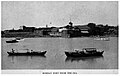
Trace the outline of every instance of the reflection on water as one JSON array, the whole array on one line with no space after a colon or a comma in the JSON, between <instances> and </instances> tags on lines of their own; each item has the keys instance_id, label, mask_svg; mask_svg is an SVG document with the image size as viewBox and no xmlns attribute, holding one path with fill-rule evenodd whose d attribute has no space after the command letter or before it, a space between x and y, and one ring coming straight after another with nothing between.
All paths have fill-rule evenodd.
<instances>
[{"instance_id":1,"label":"reflection on water","mask_svg":"<svg viewBox=\"0 0 120 76\"><path fill-rule=\"evenodd\" d=\"M37 59L41 60L45 60L46 56L12 56L8 55L8 59L12 62L10 63L23 62L28 62L32 60L39 60Z\"/></svg>"},{"instance_id":2,"label":"reflection on water","mask_svg":"<svg viewBox=\"0 0 120 76\"><path fill-rule=\"evenodd\" d=\"M104 57L102 56L96 56L92 57L76 57L78 58L71 57L67 57L65 60L65 62L73 62L86 61L96 61L96 59L104 59Z\"/></svg>"}]
</instances>

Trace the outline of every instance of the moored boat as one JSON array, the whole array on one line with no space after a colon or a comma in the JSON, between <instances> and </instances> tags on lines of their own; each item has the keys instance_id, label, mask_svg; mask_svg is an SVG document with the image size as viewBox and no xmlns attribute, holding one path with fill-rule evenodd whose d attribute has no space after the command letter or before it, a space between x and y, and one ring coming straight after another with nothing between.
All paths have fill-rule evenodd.
<instances>
[{"instance_id":1,"label":"moored boat","mask_svg":"<svg viewBox=\"0 0 120 76\"><path fill-rule=\"evenodd\" d=\"M19 41L15 40L8 40L10 41L6 41L6 43L17 43Z\"/></svg>"},{"instance_id":2,"label":"moored boat","mask_svg":"<svg viewBox=\"0 0 120 76\"><path fill-rule=\"evenodd\" d=\"M94 38L94 40L98 40L105 41L109 41L111 39L106 37L101 37L99 38Z\"/></svg>"},{"instance_id":3,"label":"moored boat","mask_svg":"<svg viewBox=\"0 0 120 76\"><path fill-rule=\"evenodd\" d=\"M16 37L15 40L20 41L25 39L21 37Z\"/></svg>"},{"instance_id":4,"label":"moored boat","mask_svg":"<svg viewBox=\"0 0 120 76\"><path fill-rule=\"evenodd\" d=\"M25 52L14 52L16 51L12 49L12 51L8 52L6 52L10 55L18 56L23 55L28 55L32 56L30 55L35 56L33 55L37 56L35 55L39 56L37 55L44 56L47 51L41 51L39 52L35 51L27 52L29 51Z\"/></svg>"},{"instance_id":5,"label":"moored boat","mask_svg":"<svg viewBox=\"0 0 120 76\"><path fill-rule=\"evenodd\" d=\"M99 51L95 48L83 48L81 51L77 50L76 50L73 52L69 52L65 51L65 53L67 57L85 57L98 56L102 56L102 55L104 51Z\"/></svg>"}]
</instances>

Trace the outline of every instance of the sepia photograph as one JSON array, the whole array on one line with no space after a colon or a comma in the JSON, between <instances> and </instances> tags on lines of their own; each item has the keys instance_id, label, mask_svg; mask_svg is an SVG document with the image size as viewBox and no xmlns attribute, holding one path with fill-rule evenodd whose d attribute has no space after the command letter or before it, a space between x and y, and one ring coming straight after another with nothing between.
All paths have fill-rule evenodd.
<instances>
[{"instance_id":1,"label":"sepia photograph","mask_svg":"<svg viewBox=\"0 0 120 76\"><path fill-rule=\"evenodd\" d=\"M118 1L1 1L1 70L5 71L10 70L8 71L19 70L39 70L39 73L42 69L42 74L47 74L52 72L45 72L43 71L52 70L69 70L67 71L74 70L82 70L92 72L88 70L118 70L118 61L119 57L118 46L118 29L119 25L118 18ZM57 72L60 74L79 74L79 72ZM53 71L52 74L54 73Z\"/></svg>"}]
</instances>

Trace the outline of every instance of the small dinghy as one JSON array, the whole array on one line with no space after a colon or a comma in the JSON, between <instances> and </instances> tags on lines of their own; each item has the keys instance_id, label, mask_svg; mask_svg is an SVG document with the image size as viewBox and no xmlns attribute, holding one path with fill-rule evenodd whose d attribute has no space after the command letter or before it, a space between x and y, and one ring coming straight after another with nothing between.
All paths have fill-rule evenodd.
<instances>
[{"instance_id":1,"label":"small dinghy","mask_svg":"<svg viewBox=\"0 0 120 76\"><path fill-rule=\"evenodd\" d=\"M19 41L15 40L8 40L10 41L6 41L6 43L17 43Z\"/></svg>"}]
</instances>

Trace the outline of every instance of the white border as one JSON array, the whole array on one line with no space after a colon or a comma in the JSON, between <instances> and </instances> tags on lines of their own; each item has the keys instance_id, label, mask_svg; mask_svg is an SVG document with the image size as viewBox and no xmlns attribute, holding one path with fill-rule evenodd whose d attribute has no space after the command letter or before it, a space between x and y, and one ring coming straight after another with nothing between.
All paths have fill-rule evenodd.
<instances>
[{"instance_id":1,"label":"white border","mask_svg":"<svg viewBox=\"0 0 120 76\"><path fill-rule=\"evenodd\" d=\"M91 69L87 70L86 69L80 70L74 70L76 69L70 70L57 70L53 69L55 70L2 70L2 74L7 74L5 73L10 74L22 74L20 73L25 74L43 74L45 72L46 74L46 72L53 75L53 73L57 72L57 74L59 74L63 72L66 72L64 73L69 74L68 72L72 73L73 75L78 74L118 74L118 70L117 69L113 69L107 70L108 69L104 70L100 70L94 69L96 70Z\"/></svg>"},{"instance_id":2,"label":"white border","mask_svg":"<svg viewBox=\"0 0 120 76\"><path fill-rule=\"evenodd\" d=\"M119 75L119 71L120 71L119 69L108 69L98 70L94 69L96 70L91 69L87 70L86 69L84 70L85 69L81 70L76 69L70 70L62 70L64 69L60 70L54 69L55 70L50 69L52 70L1 70L0 73L4 74L8 74L6 75L11 74L11 75L14 74L18 74L16 75L23 74L42 74L42 72L76 72L80 74L88 74L86 76L90 74L103 74L106 76L106 74L111 74L113 75L111 76L115 76L112 74L118 75ZM33 0L0 0L3 1L35 1ZM57 0L60 1L91 1L91 0ZM55 0L34 0L37 1L57 1ZM99 1L120 1L118 0L98 0ZM119 11L120 13L119 2L118 4ZM119 64L118 63L118 68L120 68ZM0 60L1 58L1 52L0 54ZM120 29L119 31L119 36L120 34ZM118 49L119 49L119 45L118 44ZM0 1L0 5L1 7L1 3ZM0 13L1 15L1 11L0 9ZM63 74L59 74L60 76ZM93 0L92 1L97 1L95 0ZM119 55L120 53L118 50ZM119 22L120 22L120 21L118 18ZM119 57L118 60L120 57L118 54ZM51 74L49 75L54 75L52 74ZM70 75L68 74L67 74L65 75ZM1 19L0 22L1 24ZM0 35L1 37L1 32ZM1 38L0 41L1 43ZM74 75L73 73L72 76ZM1 31L1 27L0 29ZM1 50L1 46L0 48ZM98 76L100 75L96 75ZM118 61L119 63L119 60ZM1 62L0 64L1 65ZM0 67L1 69L1 66Z\"/></svg>"}]
</instances>

